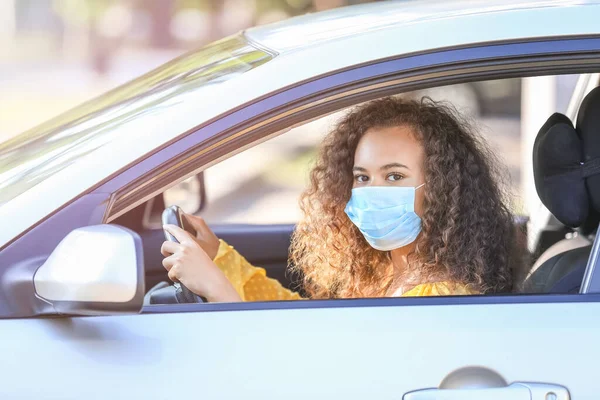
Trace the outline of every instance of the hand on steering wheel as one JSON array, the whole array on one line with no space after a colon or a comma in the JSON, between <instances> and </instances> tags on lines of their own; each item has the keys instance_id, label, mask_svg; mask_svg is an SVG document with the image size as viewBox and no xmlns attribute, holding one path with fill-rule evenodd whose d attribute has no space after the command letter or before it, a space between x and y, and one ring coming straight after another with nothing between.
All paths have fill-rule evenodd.
<instances>
[{"instance_id":1,"label":"hand on steering wheel","mask_svg":"<svg viewBox=\"0 0 600 400\"><path fill-rule=\"evenodd\" d=\"M206 223L202 217L196 216L189 214L184 214L184 217L191 226L195 229L196 233L195 240L202 248L212 260L214 260L218 252L220 244L219 238L214 233Z\"/></svg>"},{"instance_id":2,"label":"hand on steering wheel","mask_svg":"<svg viewBox=\"0 0 600 400\"><path fill-rule=\"evenodd\" d=\"M167 269L169 278L175 282L180 282L197 295L204 297L210 302L240 302L241 298L223 273L193 236L179 227L172 225L165 225L164 229L174 236L180 243L165 241L160 249L165 258L162 265Z\"/></svg>"}]
</instances>

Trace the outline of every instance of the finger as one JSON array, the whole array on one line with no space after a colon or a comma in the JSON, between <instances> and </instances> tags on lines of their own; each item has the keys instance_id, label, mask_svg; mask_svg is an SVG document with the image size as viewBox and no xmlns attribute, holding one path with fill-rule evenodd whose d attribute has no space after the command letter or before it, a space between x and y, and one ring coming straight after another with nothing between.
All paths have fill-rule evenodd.
<instances>
[{"instance_id":1,"label":"finger","mask_svg":"<svg viewBox=\"0 0 600 400\"><path fill-rule=\"evenodd\" d=\"M163 229L170 233L181 243L185 241L189 241L191 239L193 240L192 236L189 233L175 225L168 224L163 226Z\"/></svg>"},{"instance_id":2,"label":"finger","mask_svg":"<svg viewBox=\"0 0 600 400\"><path fill-rule=\"evenodd\" d=\"M163 267L168 271L170 271L175 263L175 258L174 256L170 256L163 259L162 262Z\"/></svg>"},{"instance_id":3,"label":"finger","mask_svg":"<svg viewBox=\"0 0 600 400\"><path fill-rule=\"evenodd\" d=\"M168 278L174 282L179 282L178 272L178 268L171 268L168 273Z\"/></svg>"},{"instance_id":4,"label":"finger","mask_svg":"<svg viewBox=\"0 0 600 400\"><path fill-rule=\"evenodd\" d=\"M184 218L186 218L188 222L192 225L197 232L203 232L210 228L208 226L205 221L202 217L189 214L184 214Z\"/></svg>"},{"instance_id":5,"label":"finger","mask_svg":"<svg viewBox=\"0 0 600 400\"><path fill-rule=\"evenodd\" d=\"M168 241L164 241L161 247L161 254L165 257L167 257L171 255L176 253L179 249L179 244L175 242Z\"/></svg>"}]
</instances>

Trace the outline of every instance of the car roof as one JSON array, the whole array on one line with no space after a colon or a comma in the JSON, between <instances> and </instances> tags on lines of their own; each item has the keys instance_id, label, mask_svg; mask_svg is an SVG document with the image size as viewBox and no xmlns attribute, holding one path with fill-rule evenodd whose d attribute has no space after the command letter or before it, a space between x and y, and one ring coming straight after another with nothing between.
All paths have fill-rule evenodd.
<instances>
[{"instance_id":1,"label":"car roof","mask_svg":"<svg viewBox=\"0 0 600 400\"><path fill-rule=\"evenodd\" d=\"M434 37L447 35L446 26L435 22L445 19L479 15L483 16L498 13L511 13L515 14L542 8L577 6L588 4L600 4L599 0L568 1L564 0L491 0L487 1L475 0L403 0L372 3L343 7L317 13L311 13L295 17L271 24L248 29L245 34L257 43L280 53L292 51L306 47L373 31L397 28L399 26L427 22L429 27L427 35ZM464 30L473 37L466 42L477 42L481 32L462 25L456 24L457 31ZM516 24L509 29L518 34L519 30L525 30L523 25Z\"/></svg>"},{"instance_id":2,"label":"car roof","mask_svg":"<svg viewBox=\"0 0 600 400\"><path fill-rule=\"evenodd\" d=\"M0 206L0 220L6 223L0 233L1 247L48 215L53 213L101 181L144 159L161 147L206 122L255 100L316 77L383 59L438 49L519 40L525 38L576 37L600 34L600 0L574 1L530 1L520 4L516 1L463 1L451 0L438 2L422 1L389 2L347 7L300 17L246 31L244 35L258 47L278 53L274 58L258 67L212 86L211 96L184 81L171 90L168 97L169 107L154 98L154 89L143 92L135 99L147 109L124 115L118 104L105 104L111 112L96 111L97 116L73 120L62 118L65 122L48 129L85 130L86 136L109 128L115 140L93 149L82 149L81 156L67 168L58 171L27 191ZM181 60L193 58L195 52L191 52ZM159 86L165 83L159 80L154 85ZM116 115L123 120L116 124ZM44 135L34 129L31 133Z\"/></svg>"}]
</instances>

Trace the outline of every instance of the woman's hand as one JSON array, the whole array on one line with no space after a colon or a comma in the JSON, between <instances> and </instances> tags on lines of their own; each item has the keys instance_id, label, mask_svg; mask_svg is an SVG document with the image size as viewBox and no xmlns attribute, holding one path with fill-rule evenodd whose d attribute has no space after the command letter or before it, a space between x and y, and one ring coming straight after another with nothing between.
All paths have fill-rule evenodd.
<instances>
[{"instance_id":1,"label":"woman's hand","mask_svg":"<svg viewBox=\"0 0 600 400\"><path fill-rule=\"evenodd\" d=\"M165 229L177 239L179 243L165 241L161 247L161 253L166 257L163 261L163 265L168 272L169 278L175 282L180 282L197 295L204 297L210 302L238 302L242 301L235 289L227 279L223 273L207 254L195 238L183 229L173 225L165 225Z\"/></svg>"},{"instance_id":2,"label":"woman's hand","mask_svg":"<svg viewBox=\"0 0 600 400\"><path fill-rule=\"evenodd\" d=\"M196 216L189 214L184 214L184 218L192 225L197 232L196 241L202 248L210 258L212 261L216 257L220 244L219 239L209 227L206 223L202 217Z\"/></svg>"}]
</instances>

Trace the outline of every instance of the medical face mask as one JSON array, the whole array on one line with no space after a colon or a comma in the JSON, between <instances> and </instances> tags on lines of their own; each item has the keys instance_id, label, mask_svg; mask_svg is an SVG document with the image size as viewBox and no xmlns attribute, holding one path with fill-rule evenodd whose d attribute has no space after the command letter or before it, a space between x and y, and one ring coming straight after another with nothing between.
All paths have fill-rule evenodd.
<instances>
[{"instance_id":1,"label":"medical face mask","mask_svg":"<svg viewBox=\"0 0 600 400\"><path fill-rule=\"evenodd\" d=\"M421 230L421 219L414 211L415 191L425 184L415 187L364 187L354 188L350 199L345 209L346 214L362 233L367 241L373 248L383 251L390 251L408 245L416 239Z\"/></svg>"}]
</instances>

